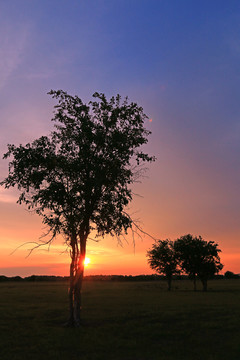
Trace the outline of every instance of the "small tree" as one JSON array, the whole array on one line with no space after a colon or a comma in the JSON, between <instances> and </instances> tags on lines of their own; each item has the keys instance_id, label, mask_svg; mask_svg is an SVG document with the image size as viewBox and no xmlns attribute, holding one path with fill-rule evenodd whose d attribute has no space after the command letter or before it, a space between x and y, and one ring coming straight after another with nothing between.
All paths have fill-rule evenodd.
<instances>
[{"instance_id":1,"label":"small tree","mask_svg":"<svg viewBox=\"0 0 240 360\"><path fill-rule=\"evenodd\" d=\"M165 275L167 280L168 285L168 289L170 292L171 288L172 278L174 274L178 274L179 272L178 267L178 263L177 259L175 255L174 247L174 243L168 239L164 240L159 240L153 244L152 249L147 252L148 262L151 268L161 274Z\"/></svg>"},{"instance_id":2,"label":"small tree","mask_svg":"<svg viewBox=\"0 0 240 360\"><path fill-rule=\"evenodd\" d=\"M224 275L226 279L239 279L240 277L239 275L234 273L230 271L226 271Z\"/></svg>"},{"instance_id":3,"label":"small tree","mask_svg":"<svg viewBox=\"0 0 240 360\"><path fill-rule=\"evenodd\" d=\"M87 239L90 233L95 231L96 236L103 236L107 234L119 237L133 227L133 222L130 216L126 213L125 208L132 199L132 192L130 186L137 176L141 175L141 163L154 161L154 158L139 150L140 146L147 143L147 137L151 133L144 128L145 115L142 108L135 103L128 103L127 97L122 103L120 96L112 97L108 102L104 94L94 93L94 100L85 105L78 96L70 96L65 91L50 91L50 95L58 100L54 117L55 129L49 137L43 136L36 140L23 146L8 145L8 152L4 155L5 159L12 156L12 160L9 165L9 175L1 184L8 188L16 185L21 192L18 200L19 204L25 203L29 209L34 209L48 227L51 237L46 241L49 245L58 234L63 235L70 250L71 263L70 268L69 306L70 312L68 324L72 326L79 326L81 321L81 295Z\"/></svg>"},{"instance_id":4,"label":"small tree","mask_svg":"<svg viewBox=\"0 0 240 360\"><path fill-rule=\"evenodd\" d=\"M197 237L193 237L191 234L187 234L176 240L174 246L177 258L179 259L180 265L183 271L185 271L194 282L194 291L196 291L196 281L197 277L201 280L203 287L203 291L207 291L207 281L222 269L223 265L221 264L219 255L220 249L218 249L218 245L212 241L207 241L203 240L201 236Z\"/></svg>"}]
</instances>

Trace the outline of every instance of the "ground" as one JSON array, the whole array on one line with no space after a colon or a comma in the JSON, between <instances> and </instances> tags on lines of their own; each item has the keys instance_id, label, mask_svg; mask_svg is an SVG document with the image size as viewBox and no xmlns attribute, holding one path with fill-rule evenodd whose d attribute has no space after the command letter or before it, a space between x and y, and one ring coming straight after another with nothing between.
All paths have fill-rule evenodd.
<instances>
[{"instance_id":1,"label":"ground","mask_svg":"<svg viewBox=\"0 0 240 360\"><path fill-rule=\"evenodd\" d=\"M240 360L240 280L217 280L209 282L209 292L205 293L198 291L193 293L191 282L186 280L174 281L172 293L167 291L165 282L161 281L145 282L101 282L91 281L84 283L83 306L83 319L84 325L79 329L64 328L62 325L67 317L67 283L59 282L8 282L0 283L0 360L54 359L89 360L179 360L183 359L206 360Z\"/></svg>"}]
</instances>

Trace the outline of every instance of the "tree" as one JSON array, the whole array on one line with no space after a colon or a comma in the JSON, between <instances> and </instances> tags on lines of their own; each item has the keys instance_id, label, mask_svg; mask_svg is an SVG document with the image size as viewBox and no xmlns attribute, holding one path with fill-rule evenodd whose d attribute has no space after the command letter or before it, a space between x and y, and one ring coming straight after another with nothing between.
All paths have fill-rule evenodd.
<instances>
[{"instance_id":1,"label":"tree","mask_svg":"<svg viewBox=\"0 0 240 360\"><path fill-rule=\"evenodd\" d=\"M207 281L217 273L222 270L223 266L220 261L219 252L222 252L218 248L218 244L212 241L207 241L203 240L201 236L197 237L193 237L190 233L181 237L175 241L174 246L177 258L179 259L180 265L183 271L185 271L194 282L194 291L196 291L196 281L197 277L201 280L203 287L203 291L207 291Z\"/></svg>"},{"instance_id":2,"label":"tree","mask_svg":"<svg viewBox=\"0 0 240 360\"><path fill-rule=\"evenodd\" d=\"M239 279L240 277L239 275L234 273L230 271L226 271L224 275L226 279Z\"/></svg>"},{"instance_id":3,"label":"tree","mask_svg":"<svg viewBox=\"0 0 240 360\"><path fill-rule=\"evenodd\" d=\"M61 90L55 91L51 90L49 94L58 101L53 118L55 124L54 129L49 136L43 136L36 140L23 146L8 145L8 152L4 155L4 159L12 157L9 166L9 174L1 184L8 188L17 186L20 191L19 204L25 203L28 207L42 217L43 224L47 225L49 238L44 243L50 244L58 234L63 235L66 243L70 250L71 261L70 268L69 304L70 312L68 326L79 326L81 322L81 293L84 271L84 264L87 240L90 233L95 232L95 236L104 236L108 234L118 237L127 233L128 229L133 229L133 220L125 210L132 198L132 191L130 186L141 173L142 163L156 160L140 150L141 146L147 143L147 138L150 133L144 126L145 115L142 108L135 103L129 103L127 97L122 102L120 96L113 97L108 101L104 94L94 93L94 100L85 105L78 96L72 96Z\"/></svg>"},{"instance_id":4,"label":"tree","mask_svg":"<svg viewBox=\"0 0 240 360\"><path fill-rule=\"evenodd\" d=\"M161 274L165 275L168 283L168 289L170 292L171 288L172 278L174 274L179 274L178 265L178 261L175 254L174 247L174 243L168 239L165 240L159 240L153 244L152 249L147 252L148 262L151 268Z\"/></svg>"}]
</instances>

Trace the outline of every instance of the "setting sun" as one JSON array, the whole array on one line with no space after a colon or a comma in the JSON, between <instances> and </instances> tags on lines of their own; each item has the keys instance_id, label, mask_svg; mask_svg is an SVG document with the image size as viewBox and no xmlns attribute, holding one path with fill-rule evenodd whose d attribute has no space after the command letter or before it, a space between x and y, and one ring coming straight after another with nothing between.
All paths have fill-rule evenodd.
<instances>
[{"instance_id":1,"label":"setting sun","mask_svg":"<svg viewBox=\"0 0 240 360\"><path fill-rule=\"evenodd\" d=\"M86 257L84 261L84 265L87 266L88 266L90 262L90 258Z\"/></svg>"}]
</instances>

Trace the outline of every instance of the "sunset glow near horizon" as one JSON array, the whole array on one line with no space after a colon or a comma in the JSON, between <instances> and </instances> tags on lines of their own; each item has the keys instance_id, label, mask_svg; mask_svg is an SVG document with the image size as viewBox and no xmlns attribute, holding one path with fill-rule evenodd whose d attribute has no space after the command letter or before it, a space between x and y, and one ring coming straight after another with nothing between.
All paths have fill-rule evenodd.
<instances>
[{"instance_id":1,"label":"sunset glow near horizon","mask_svg":"<svg viewBox=\"0 0 240 360\"><path fill-rule=\"evenodd\" d=\"M176 0L169 2L150 0L113 2L109 0L82 2L57 0L36 2L14 0L0 3L0 34L2 41L0 45L0 143L1 157L6 152L8 143L17 145L24 144L50 132L53 127L51 120L55 103L47 93L51 89L61 89L88 102L95 91L104 92L108 98L118 93L141 105L148 116L145 125L152 133L145 148L148 153L156 156L157 161L151 165L141 183L134 184L133 191L136 195L129 209L134 218L140 219L143 229L154 237L160 239L174 239L189 233L217 242L222 252L223 273L228 270L240 274L240 104L239 100L240 20L240 3L236 1L209 2L202 0L180 2ZM45 275L68 275L70 258L62 237L57 238L50 248L40 248L27 257L33 243L38 241L44 231L40 217L27 212L25 207L15 204L19 194L16 189L5 190L0 187L0 275L14 276ZM151 237L136 238L134 247L131 231L122 244L110 236L97 242L88 239L87 254L90 262L85 271L85 275L100 274L115 274L132 275L153 273L147 263L146 253L154 241ZM1 180L7 176L8 161L0 159ZM12 254L21 244L25 244Z\"/></svg>"}]
</instances>

